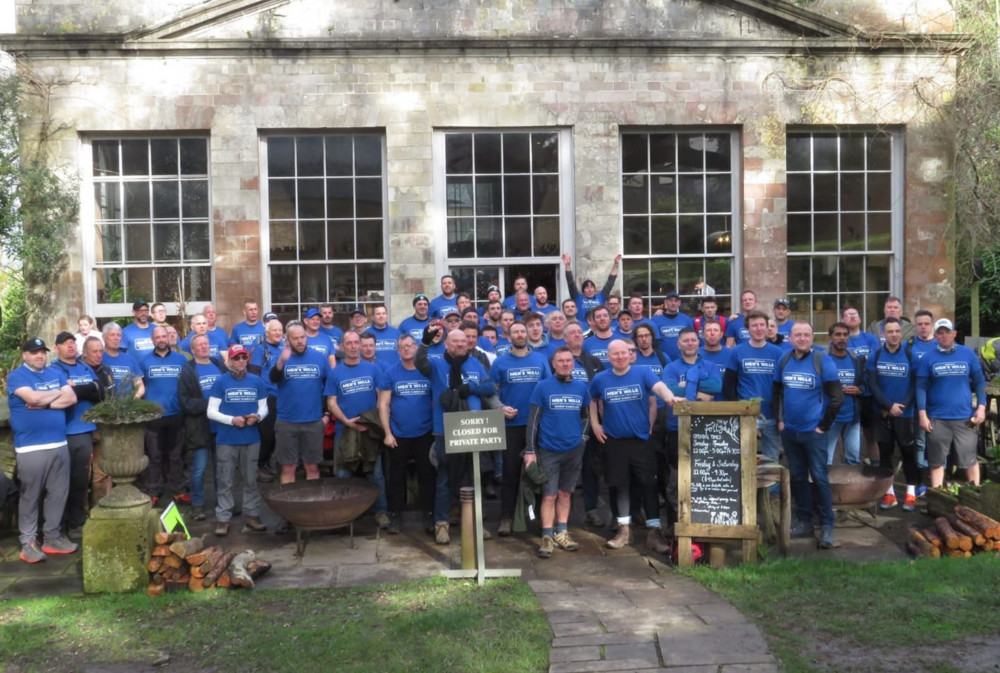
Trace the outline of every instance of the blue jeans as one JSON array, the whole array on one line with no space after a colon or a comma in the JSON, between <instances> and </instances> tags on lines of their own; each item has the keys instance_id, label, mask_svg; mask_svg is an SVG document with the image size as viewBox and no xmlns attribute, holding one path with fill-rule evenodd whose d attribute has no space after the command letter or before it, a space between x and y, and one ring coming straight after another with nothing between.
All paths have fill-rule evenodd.
<instances>
[{"instance_id":1,"label":"blue jeans","mask_svg":"<svg viewBox=\"0 0 1000 673\"><path fill-rule=\"evenodd\" d=\"M767 419L762 421L758 420L758 428L762 431L758 448L758 452L775 461L779 461L782 445L782 441L777 429L777 423L775 419Z\"/></svg>"},{"instance_id":2,"label":"blue jeans","mask_svg":"<svg viewBox=\"0 0 1000 673\"><path fill-rule=\"evenodd\" d=\"M433 448L437 461L437 475L435 487L434 518L436 523L449 522L450 498L450 491L447 458L445 451L445 444L443 435L435 434Z\"/></svg>"},{"instance_id":3,"label":"blue jeans","mask_svg":"<svg viewBox=\"0 0 1000 673\"><path fill-rule=\"evenodd\" d=\"M209 448L200 448L191 451L190 495L193 506L204 506L205 502L205 474L210 454Z\"/></svg>"},{"instance_id":4,"label":"blue jeans","mask_svg":"<svg viewBox=\"0 0 1000 673\"><path fill-rule=\"evenodd\" d=\"M916 425L915 432L916 460L918 469L926 469L929 467L926 456L926 431L920 427L918 422L916 422L916 413L915 415L915 421Z\"/></svg>"},{"instance_id":5,"label":"blue jeans","mask_svg":"<svg viewBox=\"0 0 1000 673\"><path fill-rule=\"evenodd\" d=\"M847 465L857 465L861 463L860 453L861 443L861 420L849 422L835 422L826 434L827 464L832 466L838 439L843 438L845 461Z\"/></svg>"},{"instance_id":6,"label":"blue jeans","mask_svg":"<svg viewBox=\"0 0 1000 673\"><path fill-rule=\"evenodd\" d=\"M794 501L796 517L800 522L811 524L815 504L821 526L834 526L834 515L832 507L832 494L827 471L827 436L813 431L799 433L785 428L781 433L782 440L790 474L791 490ZM812 484L808 481L812 477Z\"/></svg>"}]
</instances>

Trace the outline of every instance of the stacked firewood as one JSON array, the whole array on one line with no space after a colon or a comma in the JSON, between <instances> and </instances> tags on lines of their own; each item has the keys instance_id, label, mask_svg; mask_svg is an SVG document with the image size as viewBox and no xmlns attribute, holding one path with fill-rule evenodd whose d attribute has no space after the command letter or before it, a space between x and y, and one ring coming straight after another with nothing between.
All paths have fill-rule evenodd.
<instances>
[{"instance_id":1,"label":"stacked firewood","mask_svg":"<svg viewBox=\"0 0 1000 673\"><path fill-rule=\"evenodd\" d=\"M166 589L185 588L196 592L211 588L252 588L255 580L269 571L272 564L257 558L251 549L240 552L227 552L221 547L216 545L205 547L203 538L187 538L184 533L162 533L156 533L154 546L147 568L150 573L150 582L146 593L151 596L161 595Z\"/></svg>"},{"instance_id":2,"label":"stacked firewood","mask_svg":"<svg viewBox=\"0 0 1000 673\"><path fill-rule=\"evenodd\" d=\"M1000 551L1000 523L966 506L959 505L954 508L954 514L946 517L936 517L933 527L924 529L910 528L910 539L907 545L908 550L917 558L938 558L942 556L957 557L970 557L974 552L991 551Z\"/></svg>"}]
</instances>

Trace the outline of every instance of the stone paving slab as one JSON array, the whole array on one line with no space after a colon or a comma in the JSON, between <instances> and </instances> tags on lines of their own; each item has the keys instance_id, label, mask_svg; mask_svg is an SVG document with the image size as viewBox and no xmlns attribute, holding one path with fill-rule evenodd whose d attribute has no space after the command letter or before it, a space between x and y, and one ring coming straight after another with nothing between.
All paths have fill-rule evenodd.
<instances>
[{"instance_id":1,"label":"stone paving slab","mask_svg":"<svg viewBox=\"0 0 1000 673\"><path fill-rule=\"evenodd\" d=\"M409 563L401 564L342 565L336 568L334 586L338 587L353 586L362 586L386 583L397 583L403 578L408 580L427 579L441 575L442 566L436 562L418 563Z\"/></svg>"},{"instance_id":2,"label":"stone paving slab","mask_svg":"<svg viewBox=\"0 0 1000 673\"><path fill-rule=\"evenodd\" d=\"M549 669L549 673L585 673L609 671L651 671L660 670L658 663L650 663L640 659L633 660L629 659L606 660L583 662L573 662L552 664Z\"/></svg>"},{"instance_id":3,"label":"stone paving slab","mask_svg":"<svg viewBox=\"0 0 1000 673\"><path fill-rule=\"evenodd\" d=\"M553 648L550 652L549 660L550 664L582 661L595 661L601 659L601 648L598 646L583 646L581 647Z\"/></svg>"},{"instance_id":4,"label":"stone paving slab","mask_svg":"<svg viewBox=\"0 0 1000 673\"><path fill-rule=\"evenodd\" d=\"M580 621L574 622L565 622L550 625L555 637L563 637L585 635L601 635L605 633L605 629L601 623L589 616Z\"/></svg>"}]
</instances>

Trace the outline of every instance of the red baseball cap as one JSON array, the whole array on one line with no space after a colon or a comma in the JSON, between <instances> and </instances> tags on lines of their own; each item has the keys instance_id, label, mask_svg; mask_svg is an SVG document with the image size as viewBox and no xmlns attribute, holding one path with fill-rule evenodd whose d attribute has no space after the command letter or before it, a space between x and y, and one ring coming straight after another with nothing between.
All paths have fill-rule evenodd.
<instances>
[{"instance_id":1,"label":"red baseball cap","mask_svg":"<svg viewBox=\"0 0 1000 673\"><path fill-rule=\"evenodd\" d=\"M239 344L234 344L229 347L228 352L228 357L231 359L238 355L245 355L249 357L249 355L243 345Z\"/></svg>"}]
</instances>

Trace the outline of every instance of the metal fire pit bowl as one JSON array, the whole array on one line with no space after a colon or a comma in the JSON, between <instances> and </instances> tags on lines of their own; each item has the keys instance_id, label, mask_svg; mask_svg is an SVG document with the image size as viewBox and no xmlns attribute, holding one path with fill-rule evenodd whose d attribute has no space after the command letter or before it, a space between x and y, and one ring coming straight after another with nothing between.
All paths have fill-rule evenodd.
<instances>
[{"instance_id":1,"label":"metal fire pit bowl","mask_svg":"<svg viewBox=\"0 0 1000 673\"><path fill-rule=\"evenodd\" d=\"M859 465L828 465L828 473L831 486L833 508L841 510L847 510L871 508L880 501L893 481L893 472L890 468Z\"/></svg>"},{"instance_id":2,"label":"metal fire pit bowl","mask_svg":"<svg viewBox=\"0 0 1000 673\"><path fill-rule=\"evenodd\" d=\"M351 526L351 545L353 549L353 522L368 510L376 500L379 492L378 486L364 479L325 478L320 480L300 481L280 485L261 495L274 511L296 528L297 538L296 555L301 556L304 552L305 542L302 535L302 531L325 530Z\"/></svg>"}]
</instances>

